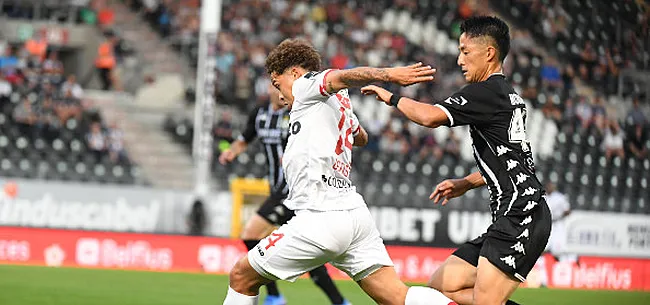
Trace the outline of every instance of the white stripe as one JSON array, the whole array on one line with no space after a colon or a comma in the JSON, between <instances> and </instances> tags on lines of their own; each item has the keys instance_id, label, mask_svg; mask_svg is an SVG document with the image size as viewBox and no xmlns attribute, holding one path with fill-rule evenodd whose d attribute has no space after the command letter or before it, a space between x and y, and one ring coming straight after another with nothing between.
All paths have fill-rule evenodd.
<instances>
[{"instance_id":1,"label":"white stripe","mask_svg":"<svg viewBox=\"0 0 650 305\"><path fill-rule=\"evenodd\" d=\"M513 204L516 200L518 196L518 192L517 187L511 177L509 175L509 178L513 186L514 193L507 209L504 214L504 217L510 211Z\"/></svg>"},{"instance_id":2,"label":"white stripe","mask_svg":"<svg viewBox=\"0 0 650 305\"><path fill-rule=\"evenodd\" d=\"M525 282L526 279L521 275L517 273L515 273L514 276L522 282Z\"/></svg>"},{"instance_id":3,"label":"white stripe","mask_svg":"<svg viewBox=\"0 0 650 305\"><path fill-rule=\"evenodd\" d=\"M479 162L484 169L489 178L493 181L497 189L497 208L496 210L498 211L500 206L501 196L503 192L499 184L498 180L496 176L482 159L474 146L472 146L472 147L474 151L475 155L479 161Z\"/></svg>"},{"instance_id":4,"label":"white stripe","mask_svg":"<svg viewBox=\"0 0 650 305\"><path fill-rule=\"evenodd\" d=\"M450 122L450 126L453 126L454 124L454 120L452 116L448 110L444 106L439 104L435 104L434 106L439 108L445 113L448 118Z\"/></svg>"}]
</instances>

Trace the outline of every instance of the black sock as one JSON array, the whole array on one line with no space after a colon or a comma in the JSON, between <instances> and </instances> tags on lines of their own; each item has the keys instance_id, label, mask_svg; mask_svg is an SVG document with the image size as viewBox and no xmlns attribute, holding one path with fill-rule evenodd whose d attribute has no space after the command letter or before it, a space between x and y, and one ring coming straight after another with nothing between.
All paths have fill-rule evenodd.
<instances>
[{"instance_id":1,"label":"black sock","mask_svg":"<svg viewBox=\"0 0 650 305\"><path fill-rule=\"evenodd\" d=\"M329 275L325 266L321 266L309 272L310 276L315 283L324 291L332 303L333 304L342 304L344 301L343 296L342 296Z\"/></svg>"},{"instance_id":2,"label":"black sock","mask_svg":"<svg viewBox=\"0 0 650 305\"><path fill-rule=\"evenodd\" d=\"M267 290L267 294L273 296L279 296L279 291L277 286L275 282L271 282L271 283L265 285ZM252 249L258 244L260 240L245 240L243 241L248 250Z\"/></svg>"},{"instance_id":3,"label":"black sock","mask_svg":"<svg viewBox=\"0 0 650 305\"><path fill-rule=\"evenodd\" d=\"M505 304L506 305L520 305L520 304L515 302L511 300L507 300Z\"/></svg>"}]
</instances>

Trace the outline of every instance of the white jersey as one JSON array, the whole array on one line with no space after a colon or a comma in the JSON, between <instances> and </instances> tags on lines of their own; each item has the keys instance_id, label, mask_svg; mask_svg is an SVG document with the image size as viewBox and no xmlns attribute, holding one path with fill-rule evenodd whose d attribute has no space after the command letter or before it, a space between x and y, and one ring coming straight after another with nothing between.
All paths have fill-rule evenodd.
<instances>
[{"instance_id":1,"label":"white jersey","mask_svg":"<svg viewBox=\"0 0 650 305\"><path fill-rule=\"evenodd\" d=\"M351 169L353 134L357 133L360 127L357 117L353 113L347 89L331 95L325 90L325 77L331 70L320 72L310 72L295 80L292 90L294 100L290 114L289 138L282 161L283 168L289 188L289 196L283 203L292 210L314 210L318 211L341 210L350 210L366 205L362 197L358 194L349 177Z\"/></svg>"}]
</instances>

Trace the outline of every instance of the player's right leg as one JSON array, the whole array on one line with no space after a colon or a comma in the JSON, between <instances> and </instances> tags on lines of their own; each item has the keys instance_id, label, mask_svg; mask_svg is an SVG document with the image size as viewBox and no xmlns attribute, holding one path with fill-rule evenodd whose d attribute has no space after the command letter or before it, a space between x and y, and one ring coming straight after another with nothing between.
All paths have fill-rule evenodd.
<instances>
[{"instance_id":1,"label":"player's right leg","mask_svg":"<svg viewBox=\"0 0 650 305\"><path fill-rule=\"evenodd\" d=\"M348 212L353 220L354 228L354 234L351 242L344 253L336 257L332 264L350 275L371 298L381 305L443 305L456 304L441 293L428 287L407 287L399 278L369 211L366 207L352 210Z\"/></svg>"},{"instance_id":2,"label":"player's right leg","mask_svg":"<svg viewBox=\"0 0 650 305\"><path fill-rule=\"evenodd\" d=\"M360 286L374 301L381 305L454 305L456 303L438 291L429 287L417 286L408 287L400 280L393 266L384 266L357 282Z\"/></svg>"},{"instance_id":3,"label":"player's right leg","mask_svg":"<svg viewBox=\"0 0 650 305\"><path fill-rule=\"evenodd\" d=\"M282 206L283 195L271 194L257 211L246 223L242 232L241 238L249 251L255 247L260 241L271 233L279 224L284 223L295 214L283 205ZM287 302L280 293L276 283L273 281L266 284L267 296L263 305L283 305Z\"/></svg>"},{"instance_id":4,"label":"player's right leg","mask_svg":"<svg viewBox=\"0 0 650 305\"><path fill-rule=\"evenodd\" d=\"M225 299L223 305L257 305L258 300L259 288L270 281L262 276L251 266L247 256L245 256L239 260L231 270L229 278L229 288Z\"/></svg>"}]
</instances>

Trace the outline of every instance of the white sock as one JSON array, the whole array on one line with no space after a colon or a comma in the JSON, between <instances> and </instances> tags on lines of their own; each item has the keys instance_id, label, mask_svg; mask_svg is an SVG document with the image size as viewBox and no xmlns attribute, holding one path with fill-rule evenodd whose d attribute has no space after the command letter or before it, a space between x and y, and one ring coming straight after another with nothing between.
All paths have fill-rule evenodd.
<instances>
[{"instance_id":1,"label":"white sock","mask_svg":"<svg viewBox=\"0 0 650 305\"><path fill-rule=\"evenodd\" d=\"M258 295L254 296L250 296L239 293L231 288L232 287L229 287L227 295L224 301L223 305L257 305L258 301Z\"/></svg>"},{"instance_id":2,"label":"white sock","mask_svg":"<svg viewBox=\"0 0 650 305\"><path fill-rule=\"evenodd\" d=\"M418 286L413 286L408 289L405 302L405 305L458 305L454 301L448 298L440 292L434 289L428 287Z\"/></svg>"},{"instance_id":3,"label":"white sock","mask_svg":"<svg viewBox=\"0 0 650 305\"><path fill-rule=\"evenodd\" d=\"M546 258L544 254L541 254L543 255L539 257L537 261L536 267L537 269L538 267L540 284L546 286L548 286L548 277L546 263Z\"/></svg>"}]
</instances>

